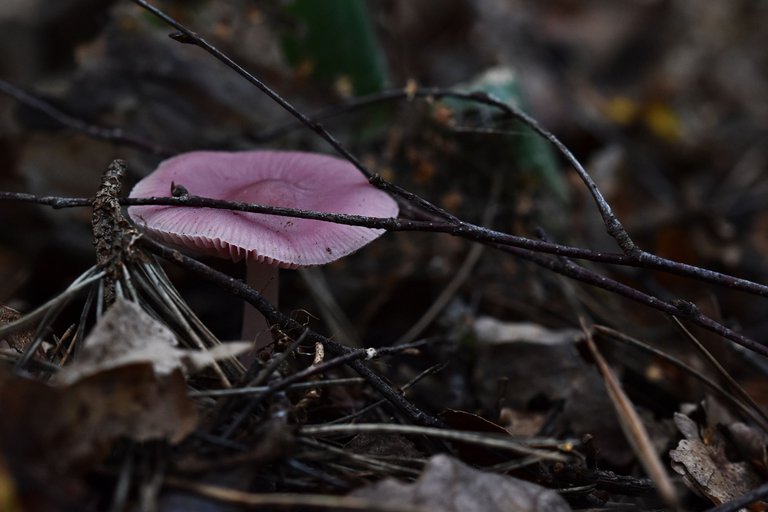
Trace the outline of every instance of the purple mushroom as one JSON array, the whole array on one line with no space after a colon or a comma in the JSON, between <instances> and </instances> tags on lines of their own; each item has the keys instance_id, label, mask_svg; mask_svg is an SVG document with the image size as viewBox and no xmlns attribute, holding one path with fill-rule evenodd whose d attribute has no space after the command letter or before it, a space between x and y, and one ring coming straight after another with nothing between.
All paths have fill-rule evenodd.
<instances>
[{"instance_id":1,"label":"purple mushroom","mask_svg":"<svg viewBox=\"0 0 768 512\"><path fill-rule=\"evenodd\" d=\"M302 152L271 151L220 152L201 151L182 154L162 162L154 172L137 183L129 197L168 197L173 184L183 186L190 195L332 213L354 214L386 218L398 215L398 206L390 196L374 187L347 161L326 155ZM154 205L129 207L128 213L137 225L152 237L194 253L222 257L237 261L246 259L248 284L258 290L273 304L277 303L278 267L293 268L326 264L353 252L380 236L384 230L338 224L315 220L215 209ZM258 348L271 342L267 321L254 309L247 305L243 323L243 338L254 340Z\"/></svg>"}]
</instances>

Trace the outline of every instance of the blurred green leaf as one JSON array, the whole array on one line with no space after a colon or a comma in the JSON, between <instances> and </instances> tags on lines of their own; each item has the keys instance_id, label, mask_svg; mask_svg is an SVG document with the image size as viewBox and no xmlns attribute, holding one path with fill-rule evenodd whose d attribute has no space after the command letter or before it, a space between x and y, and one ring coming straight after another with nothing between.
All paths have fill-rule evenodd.
<instances>
[{"instance_id":1,"label":"blurred green leaf","mask_svg":"<svg viewBox=\"0 0 768 512\"><path fill-rule=\"evenodd\" d=\"M569 198L567 182L560 171L557 158L550 144L521 122L517 121L504 129L512 133L509 151L516 167L521 172L531 174L547 189L554 193L557 199L566 204ZM458 88L471 92L484 92L499 101L525 110L525 101L515 71L507 67L497 67L488 70L466 84L461 84ZM457 116L458 120L471 115L481 127L492 127L495 123L494 116L499 113L495 108L456 100L445 100L445 102Z\"/></svg>"},{"instance_id":2,"label":"blurred green leaf","mask_svg":"<svg viewBox=\"0 0 768 512\"><path fill-rule=\"evenodd\" d=\"M285 4L286 12L296 20L296 25L283 35L283 50L289 61L295 66L308 66L311 76L328 85L338 84L340 80L348 79L352 95L366 94L383 89L387 82L386 66L368 12L366 3L358 0L292 0Z\"/></svg>"}]
</instances>

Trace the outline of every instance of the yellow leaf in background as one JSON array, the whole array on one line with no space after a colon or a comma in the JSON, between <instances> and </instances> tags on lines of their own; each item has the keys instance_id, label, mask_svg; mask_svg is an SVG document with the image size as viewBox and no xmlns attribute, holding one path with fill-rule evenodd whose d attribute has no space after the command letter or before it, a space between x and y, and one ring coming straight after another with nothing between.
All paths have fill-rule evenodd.
<instances>
[{"instance_id":1,"label":"yellow leaf in background","mask_svg":"<svg viewBox=\"0 0 768 512\"><path fill-rule=\"evenodd\" d=\"M681 132L680 120L673 110L666 104L658 101L655 101L648 104L644 109L643 120L648 129L655 135L666 142L671 143L679 141Z\"/></svg>"},{"instance_id":2,"label":"yellow leaf in background","mask_svg":"<svg viewBox=\"0 0 768 512\"><path fill-rule=\"evenodd\" d=\"M354 85L349 75L343 74L336 78L333 84L333 88L337 95L342 98L349 98L354 95Z\"/></svg>"},{"instance_id":3,"label":"yellow leaf in background","mask_svg":"<svg viewBox=\"0 0 768 512\"><path fill-rule=\"evenodd\" d=\"M635 120L638 113L639 107L637 103L630 99L625 97L618 97L608 100L604 105L604 113L607 118L616 123L622 125L627 125L631 123Z\"/></svg>"},{"instance_id":4,"label":"yellow leaf in background","mask_svg":"<svg viewBox=\"0 0 768 512\"><path fill-rule=\"evenodd\" d=\"M643 124L652 134L665 142L670 143L678 142L681 136L681 126L680 119L667 103L659 100L651 100L640 103L626 97L618 96L605 101L602 105L603 113L607 119L619 125L627 126L637 122Z\"/></svg>"},{"instance_id":5,"label":"yellow leaf in background","mask_svg":"<svg viewBox=\"0 0 768 512\"><path fill-rule=\"evenodd\" d=\"M13 479L4 462L0 456L0 510L11 512L22 512L16 493L16 487Z\"/></svg>"}]
</instances>

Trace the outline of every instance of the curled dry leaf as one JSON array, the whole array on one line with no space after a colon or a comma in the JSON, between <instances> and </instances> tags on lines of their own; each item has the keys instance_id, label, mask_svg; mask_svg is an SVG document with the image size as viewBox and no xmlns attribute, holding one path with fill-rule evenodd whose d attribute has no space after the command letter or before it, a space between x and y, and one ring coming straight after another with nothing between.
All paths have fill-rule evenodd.
<instances>
[{"instance_id":1,"label":"curled dry leaf","mask_svg":"<svg viewBox=\"0 0 768 512\"><path fill-rule=\"evenodd\" d=\"M351 495L375 502L384 502L396 507L422 509L428 511L438 510L444 512L498 512L513 510L519 512L569 512L572 508L555 492L529 482L506 476L478 471L453 458L443 455L438 455L431 458L418 480L410 485L393 479L388 479L355 491Z\"/></svg>"},{"instance_id":2,"label":"curled dry leaf","mask_svg":"<svg viewBox=\"0 0 768 512\"><path fill-rule=\"evenodd\" d=\"M85 377L96 374L102 371L136 363L149 363L158 375L168 375L177 369L193 372L211 364L217 360L235 356L248 350L251 344L245 342L226 343L207 351L197 351L178 348L176 338L171 330L145 312L138 304L119 297L99 321L85 340L83 349L73 363L63 369L56 377L56 381L62 384L71 384Z\"/></svg>"},{"instance_id":3,"label":"curled dry leaf","mask_svg":"<svg viewBox=\"0 0 768 512\"><path fill-rule=\"evenodd\" d=\"M682 476L687 486L703 495L717 505L739 497L762 483L761 478L747 462L731 462L726 455L726 440L716 429L705 428L700 432L698 425L689 417L676 412L674 419L678 428L685 438L670 453L673 469Z\"/></svg>"}]
</instances>

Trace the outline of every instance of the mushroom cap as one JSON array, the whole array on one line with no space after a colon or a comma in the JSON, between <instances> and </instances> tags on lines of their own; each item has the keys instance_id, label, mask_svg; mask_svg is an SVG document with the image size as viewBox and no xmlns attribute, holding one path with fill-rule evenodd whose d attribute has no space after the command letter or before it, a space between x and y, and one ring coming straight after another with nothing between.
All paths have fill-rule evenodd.
<instances>
[{"instance_id":1,"label":"mushroom cap","mask_svg":"<svg viewBox=\"0 0 768 512\"><path fill-rule=\"evenodd\" d=\"M179 155L162 162L155 171L137 183L129 197L169 197L173 183L182 186L192 195L218 199L331 213L353 214L387 218L398 215L398 206L390 196L369 184L366 178L349 162L322 154L282 151L253 151L235 152L197 151ZM244 259L268 263L287 268L326 264L351 253L383 234L384 230L338 224L316 220L207 208L151 205L128 207L128 214L139 226L155 238L199 254L213 255L238 261Z\"/></svg>"}]
</instances>

